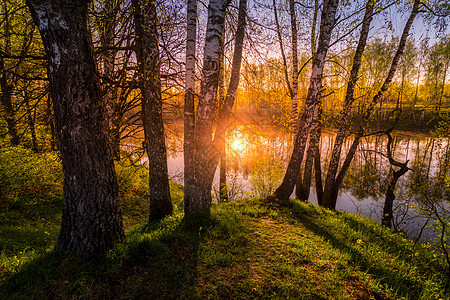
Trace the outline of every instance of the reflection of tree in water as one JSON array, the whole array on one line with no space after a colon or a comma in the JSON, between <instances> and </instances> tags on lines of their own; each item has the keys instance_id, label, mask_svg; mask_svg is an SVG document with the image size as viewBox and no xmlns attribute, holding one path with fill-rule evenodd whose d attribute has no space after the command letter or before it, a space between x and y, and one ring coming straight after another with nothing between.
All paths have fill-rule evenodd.
<instances>
[{"instance_id":1,"label":"reflection of tree in water","mask_svg":"<svg viewBox=\"0 0 450 300\"><path fill-rule=\"evenodd\" d=\"M420 236L424 230L423 226L436 223L426 221L431 215L431 208L441 210L441 214L450 215L449 206L449 169L450 153L448 141L441 139L425 138L418 136L406 136L396 135L393 142L392 154L396 159L404 161L411 160L411 168L415 172L410 172L399 180L395 188L394 216L393 227L404 232L413 237ZM342 192L348 192L357 200L354 205L358 206L358 201L370 199L374 201L370 206L381 208L384 202L385 194L389 180L392 176L393 170L386 156L386 139L382 137L369 137L360 147L343 183ZM378 219L381 219L381 211L378 209ZM433 205L429 202L434 198ZM430 237L429 230L426 235ZM447 207L446 213L443 206Z\"/></svg>"},{"instance_id":2,"label":"reflection of tree in water","mask_svg":"<svg viewBox=\"0 0 450 300\"><path fill-rule=\"evenodd\" d=\"M376 199L382 195L382 178L384 178L377 165L377 161L376 156L379 154L364 152L362 152L353 162L347 173L346 178L343 183L342 191L350 192L359 200L363 200L370 197Z\"/></svg>"},{"instance_id":3,"label":"reflection of tree in water","mask_svg":"<svg viewBox=\"0 0 450 300\"><path fill-rule=\"evenodd\" d=\"M237 126L230 129L227 135L227 162L230 173L227 177L227 182L232 182L235 178L235 174L240 173L242 177L247 183L246 189L250 194L262 197L269 195L277 186L282 177L285 165L291 150L290 135L268 126ZM233 194L233 191L228 192Z\"/></svg>"}]
</instances>

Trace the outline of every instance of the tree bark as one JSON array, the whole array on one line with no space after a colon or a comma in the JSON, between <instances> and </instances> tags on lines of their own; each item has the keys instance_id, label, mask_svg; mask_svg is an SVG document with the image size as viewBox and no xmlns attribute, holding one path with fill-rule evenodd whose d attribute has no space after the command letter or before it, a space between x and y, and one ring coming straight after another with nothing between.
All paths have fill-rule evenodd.
<instances>
[{"instance_id":1,"label":"tree bark","mask_svg":"<svg viewBox=\"0 0 450 300\"><path fill-rule=\"evenodd\" d=\"M330 42L332 30L336 21L335 17L339 1L335 0L329 0L324 3L324 8L322 12L319 38L317 52L313 59L311 80L301 119L302 123L295 137L294 143L294 147L289 164L282 183L275 192L275 196L282 201L289 199L294 187L300 170L300 166L303 158L304 152L312 121L317 118L319 111L319 98L324 65Z\"/></svg>"},{"instance_id":2,"label":"tree bark","mask_svg":"<svg viewBox=\"0 0 450 300\"><path fill-rule=\"evenodd\" d=\"M317 18L319 10L319 0L314 0L314 10L312 23L311 38L311 51L312 57L315 55L316 51L316 34Z\"/></svg>"},{"instance_id":3,"label":"tree bark","mask_svg":"<svg viewBox=\"0 0 450 300\"><path fill-rule=\"evenodd\" d=\"M216 102L217 89L219 80L221 49L223 41L221 36L224 24L225 10L229 1L210 1L208 24L205 46L205 53L202 82L202 87L197 115L198 119L195 129L196 148L194 169L196 185L189 187L189 200L193 200L197 194L196 201L190 201L185 207L185 218L188 224L200 217L209 216L211 203L211 189L215 171L218 164L220 153L220 145L225 141L225 134L238 89L243 47L243 42L245 34L247 0L239 0L239 6L238 25L236 31L232 66L230 82L223 106L220 111L214 141L212 137L212 124Z\"/></svg>"},{"instance_id":4,"label":"tree bark","mask_svg":"<svg viewBox=\"0 0 450 300\"><path fill-rule=\"evenodd\" d=\"M315 183L318 205L322 205L323 199L323 185L322 178L321 161L321 157L319 143L319 139L316 144L315 151L314 163L315 177ZM320 137L321 135L321 124L319 124L317 135Z\"/></svg>"},{"instance_id":5,"label":"tree bark","mask_svg":"<svg viewBox=\"0 0 450 300\"><path fill-rule=\"evenodd\" d=\"M188 198L189 194L186 190L187 189L194 184L194 154L195 150L194 143L195 117L195 108L194 104L195 88L195 59L196 55L197 7L197 0L188 0L187 7L187 30L186 53L185 99L184 106L184 184L185 188L184 199L184 204L189 203L190 199Z\"/></svg>"},{"instance_id":6,"label":"tree bark","mask_svg":"<svg viewBox=\"0 0 450 300\"><path fill-rule=\"evenodd\" d=\"M311 131L304 167L303 181L301 176L299 176L297 181L296 188L296 197L301 200L308 201L309 198L312 179L312 171L314 163L316 157L316 153L318 150L318 145L320 138L320 131L319 127L318 120L312 120Z\"/></svg>"},{"instance_id":7,"label":"tree bark","mask_svg":"<svg viewBox=\"0 0 450 300\"><path fill-rule=\"evenodd\" d=\"M374 110L375 106L387 90L394 77L398 64L405 47L409 31L416 16L419 12L420 0L415 0L411 13L406 23L401 36L397 50L394 56L387 76L381 88L373 98L367 109L363 114L362 123L355 137L355 139L337 176L333 184L333 177L330 177L331 182L329 183L330 187L325 186L323 202L324 206L330 209L335 209L339 189L345 175L356 152L359 142L365 133L367 127L367 123ZM349 93L348 89L346 93Z\"/></svg>"},{"instance_id":8,"label":"tree bark","mask_svg":"<svg viewBox=\"0 0 450 300\"><path fill-rule=\"evenodd\" d=\"M290 12L291 21L292 43L292 65L293 63L292 70L292 84L291 105L292 105L291 109L293 129L294 135L298 132L298 122L297 118L298 112L297 105L298 107L298 78L299 74L298 69L298 42L297 21L295 9L295 0L289 0Z\"/></svg>"},{"instance_id":9,"label":"tree bark","mask_svg":"<svg viewBox=\"0 0 450 300\"><path fill-rule=\"evenodd\" d=\"M347 132L347 127L349 122L351 109L354 101L354 90L357 80L363 54L367 40L373 15L374 0L369 0L366 5L365 13L362 24L360 36L353 60L352 68L350 73L350 77L347 85L346 98L345 97L343 108L340 114L339 121L340 119L339 129L335 140L326 178L322 202L324 206L331 207L331 196L336 180L336 176L338 169L342 148Z\"/></svg>"},{"instance_id":10,"label":"tree bark","mask_svg":"<svg viewBox=\"0 0 450 300\"><path fill-rule=\"evenodd\" d=\"M226 142L225 130L218 138L218 142L217 149L218 147L220 165L219 166L219 203L228 201L227 179ZM225 102L225 84L224 80L225 75L224 64L225 57L224 52L224 47L222 47L221 53L220 66L219 85L218 89L219 105L219 110L223 109ZM222 34L222 39L225 40L225 28Z\"/></svg>"},{"instance_id":11,"label":"tree bark","mask_svg":"<svg viewBox=\"0 0 450 300\"><path fill-rule=\"evenodd\" d=\"M54 110L56 131L60 148L64 177L63 185L64 203L61 228L54 251L69 252L86 257L101 256L116 240L124 238L122 216L118 196L118 186L112 158L108 143L100 94L99 77L93 56L92 42L87 27L87 11L88 1L51 1L27 0L26 3L41 34L45 51L49 60L48 70Z\"/></svg>"},{"instance_id":12,"label":"tree bark","mask_svg":"<svg viewBox=\"0 0 450 300\"><path fill-rule=\"evenodd\" d=\"M214 112L216 105L220 66L220 54L222 46L222 33L224 25L227 1L223 0L211 0L208 7L208 19L204 50L204 56L199 103L197 109L197 120L193 135L194 145L194 155L191 167L185 175L192 180L185 181L185 194L184 198L185 202L185 225L190 226L196 224L206 217L209 218L212 198L211 195L211 187L215 169L212 168L212 147L211 147Z\"/></svg>"},{"instance_id":13,"label":"tree bark","mask_svg":"<svg viewBox=\"0 0 450 300\"><path fill-rule=\"evenodd\" d=\"M158 44L157 19L155 2L150 0L143 1L133 0L135 11L136 41L136 55L139 68L139 84L141 92L142 116L149 167L150 209L149 220L158 220L172 213L173 209L170 193L163 119L162 116L162 103L160 73L160 60Z\"/></svg>"}]
</instances>

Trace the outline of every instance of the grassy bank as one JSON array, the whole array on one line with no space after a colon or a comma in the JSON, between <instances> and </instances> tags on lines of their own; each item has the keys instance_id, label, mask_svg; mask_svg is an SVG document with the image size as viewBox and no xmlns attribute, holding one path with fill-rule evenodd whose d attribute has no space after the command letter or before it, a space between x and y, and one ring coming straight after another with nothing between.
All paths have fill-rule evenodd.
<instances>
[{"instance_id":1,"label":"grassy bank","mask_svg":"<svg viewBox=\"0 0 450 300\"><path fill-rule=\"evenodd\" d=\"M33 182L32 170L26 171L28 178L14 189L3 189L0 211L2 252L0 260L0 299L58 299L62 298L105 299L253 299L449 299L449 294L445 292L445 263L428 245L415 245L401 234L392 232L369 220L356 215L328 211L310 204L293 201L287 206L281 206L258 199L249 199L213 206L211 224L196 231L187 232L182 229L182 190L180 186L172 184L172 194L176 207L175 214L157 223L145 224L148 210L145 169L133 167L125 162L117 166L127 237L126 243L117 244L102 261L86 262L74 257L55 255L50 252L58 231L62 198L57 176L46 192L38 182L31 190L26 182ZM58 169L57 156L46 162ZM28 190L29 196L22 196ZM52 183L50 179L41 181Z\"/></svg>"}]
</instances>

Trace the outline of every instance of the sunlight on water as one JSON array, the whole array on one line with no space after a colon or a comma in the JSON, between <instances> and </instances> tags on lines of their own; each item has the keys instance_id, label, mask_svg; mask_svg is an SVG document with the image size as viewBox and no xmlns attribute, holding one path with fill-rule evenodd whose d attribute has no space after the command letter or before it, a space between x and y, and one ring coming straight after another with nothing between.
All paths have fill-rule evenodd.
<instances>
[{"instance_id":1,"label":"sunlight on water","mask_svg":"<svg viewBox=\"0 0 450 300\"><path fill-rule=\"evenodd\" d=\"M237 125L229 128L226 138L227 168L228 169L227 180L229 199L235 200L250 197L267 195L273 192L281 182L292 151L292 135L277 128L254 125ZM450 155L450 144L448 139L435 139L430 136L403 132L394 132L393 156L400 161L410 160L409 166L415 171L409 172L399 180L395 190L396 198L394 206L395 226L414 238L420 233L425 240L431 238L433 234L431 228L426 227L426 219L420 211L414 208L423 198L416 186L426 178L429 185L438 187L438 175L445 171L448 175L450 170L447 166ZM338 198L336 210L358 213L379 221L382 215L386 186L393 168L385 156L386 138L382 136L371 136L362 140L342 185ZM184 167L182 126L173 128L166 136L169 176L182 185ZM323 130L320 145L323 170L328 165L336 133L332 130ZM123 149L133 154L136 159L143 152L138 150L143 140L135 140L123 145ZM213 195L218 195L219 169L217 169L213 188ZM309 201L318 204L313 181ZM343 153L347 153L352 143L352 139L348 137L343 148ZM147 156L140 157L141 163L148 161ZM446 197L444 191L438 189L434 191Z\"/></svg>"}]
</instances>

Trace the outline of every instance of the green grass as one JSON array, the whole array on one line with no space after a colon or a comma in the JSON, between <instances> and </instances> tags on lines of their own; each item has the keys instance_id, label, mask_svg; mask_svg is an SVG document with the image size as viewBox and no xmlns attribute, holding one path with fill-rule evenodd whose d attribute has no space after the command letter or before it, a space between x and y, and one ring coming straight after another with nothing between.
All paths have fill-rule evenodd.
<instances>
[{"instance_id":1,"label":"green grass","mask_svg":"<svg viewBox=\"0 0 450 300\"><path fill-rule=\"evenodd\" d=\"M56 187L51 197L43 198L40 187L30 197L22 197L24 188L4 193L0 210L2 251L0 257L0 299L240 299L450 299L449 293L445 291L446 277L446 266L442 258L427 245L415 245L401 234L384 228L379 224L360 216L330 211L294 200L283 206L257 199L249 199L213 206L210 225L186 232L183 226L182 186L172 184L171 189L176 213L158 222L147 224L148 211L145 170L122 163L117 166L126 231L126 242L118 243L101 261L89 262L76 257L57 255L50 252L59 228L61 201L61 195Z\"/></svg>"},{"instance_id":2,"label":"green grass","mask_svg":"<svg viewBox=\"0 0 450 300\"><path fill-rule=\"evenodd\" d=\"M1 282L1 297L17 299L32 298L61 298L178 299L215 299L219 298L240 299L448 299L448 293L444 295L445 267L440 257L432 255L427 246L415 245L402 235L383 228L378 224L359 216L327 211L309 204L293 201L291 207L270 207L260 200L254 199L240 202L223 204L213 207L211 225L196 231L183 231L181 208L176 214L156 223L134 226L127 230L127 243L117 244L101 262L86 262L75 257L59 256L44 252L34 257L13 271L4 273Z\"/></svg>"}]
</instances>

